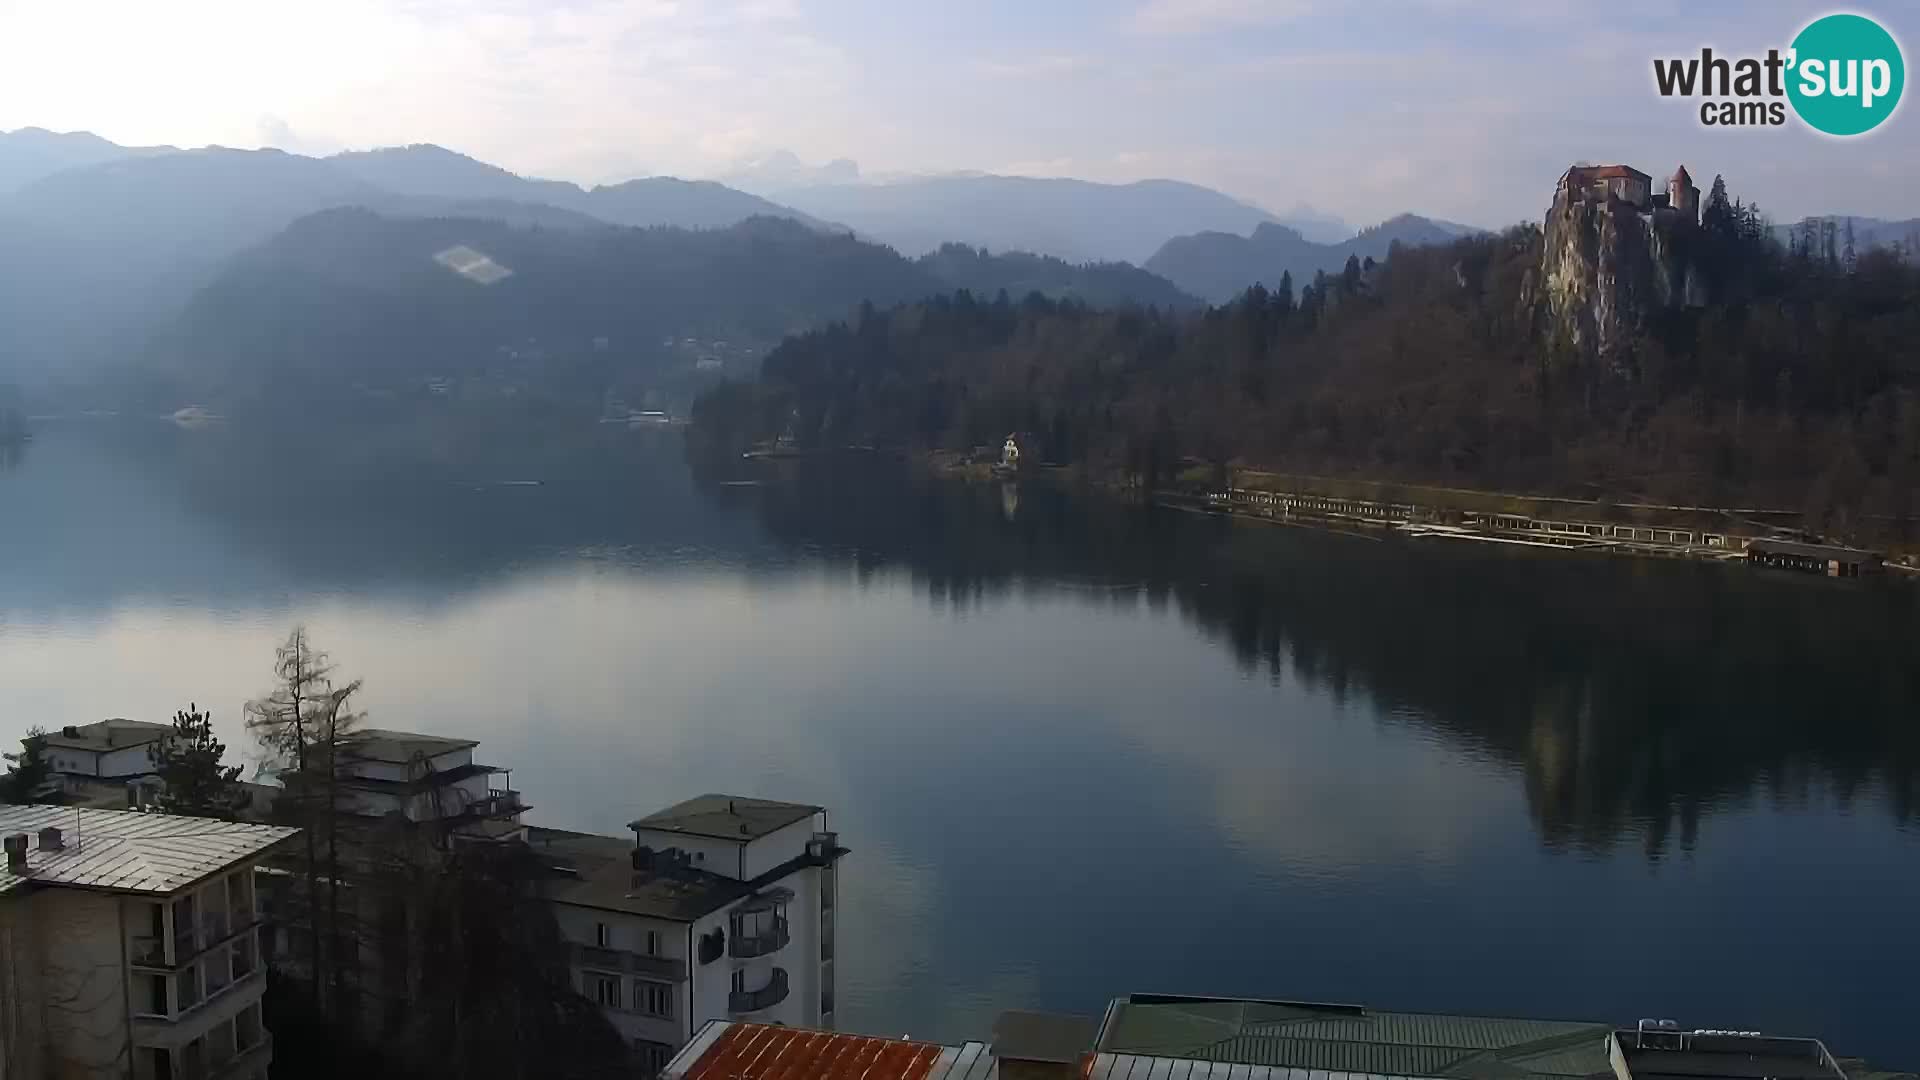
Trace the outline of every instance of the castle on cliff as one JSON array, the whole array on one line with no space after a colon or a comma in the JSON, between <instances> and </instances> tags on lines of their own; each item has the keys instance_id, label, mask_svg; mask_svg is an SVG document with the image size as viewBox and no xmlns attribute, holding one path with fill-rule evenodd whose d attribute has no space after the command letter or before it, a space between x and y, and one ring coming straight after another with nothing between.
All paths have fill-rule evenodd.
<instances>
[{"instance_id":1,"label":"castle on cliff","mask_svg":"<svg viewBox=\"0 0 1920 1080\"><path fill-rule=\"evenodd\" d=\"M1700 210L1700 193L1683 164L1668 180L1664 192L1655 192L1650 175L1626 165L1576 165L1569 168L1560 178L1555 195L1556 206L1574 199L1604 203L1610 199L1617 200L1643 214L1667 216L1666 212L1697 224Z\"/></svg>"}]
</instances>

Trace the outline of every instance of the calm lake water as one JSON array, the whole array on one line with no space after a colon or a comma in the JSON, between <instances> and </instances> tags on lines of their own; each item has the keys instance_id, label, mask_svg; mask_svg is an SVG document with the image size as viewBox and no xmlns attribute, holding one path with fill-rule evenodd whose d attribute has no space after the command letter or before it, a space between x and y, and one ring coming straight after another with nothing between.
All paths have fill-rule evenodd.
<instances>
[{"instance_id":1,"label":"calm lake water","mask_svg":"<svg viewBox=\"0 0 1920 1080\"><path fill-rule=\"evenodd\" d=\"M844 865L840 1019L850 1029L983 1039L996 1012L1016 1006L1092 1012L1129 991L1230 994L1579 1019L1679 1018L1683 1025L1811 1034L1886 1066L1920 1067L1920 590L1760 575L1738 568L1572 558L1351 538L1078 500L1043 490L957 487L853 465L769 474L761 487L696 481L666 433L588 452L504 454L496 465L292 464L223 432L121 423L49 426L0 472L0 736L114 715L160 720L191 701L209 707L239 753L241 702L268 689L274 644L298 621L364 689L372 723L479 738L483 760L508 767L541 824L618 833L637 814L710 789L822 803L854 853Z\"/></svg>"}]
</instances>

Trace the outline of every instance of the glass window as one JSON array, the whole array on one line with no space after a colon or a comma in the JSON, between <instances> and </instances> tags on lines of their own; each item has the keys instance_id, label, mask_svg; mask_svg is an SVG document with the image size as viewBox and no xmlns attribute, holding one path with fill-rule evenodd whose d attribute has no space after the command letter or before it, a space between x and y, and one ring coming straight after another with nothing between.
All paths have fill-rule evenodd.
<instances>
[{"instance_id":1,"label":"glass window","mask_svg":"<svg viewBox=\"0 0 1920 1080\"><path fill-rule=\"evenodd\" d=\"M604 948L611 947L612 936L610 925L603 923L595 923L595 942L597 946Z\"/></svg>"},{"instance_id":2,"label":"glass window","mask_svg":"<svg viewBox=\"0 0 1920 1080\"><path fill-rule=\"evenodd\" d=\"M673 1057L674 1047L669 1044L642 1039L635 1039L633 1045L638 1064L642 1073L649 1075L661 1071Z\"/></svg>"},{"instance_id":3,"label":"glass window","mask_svg":"<svg viewBox=\"0 0 1920 1080\"><path fill-rule=\"evenodd\" d=\"M643 980L636 980L634 986L634 1002L636 1010L648 1015L669 1018L673 1015L673 1000L672 987L666 984Z\"/></svg>"},{"instance_id":4,"label":"glass window","mask_svg":"<svg viewBox=\"0 0 1920 1080\"><path fill-rule=\"evenodd\" d=\"M592 972L588 972L583 975L585 994L598 1005L609 1008L619 1008L621 1004L621 995L620 980L615 976Z\"/></svg>"}]
</instances>

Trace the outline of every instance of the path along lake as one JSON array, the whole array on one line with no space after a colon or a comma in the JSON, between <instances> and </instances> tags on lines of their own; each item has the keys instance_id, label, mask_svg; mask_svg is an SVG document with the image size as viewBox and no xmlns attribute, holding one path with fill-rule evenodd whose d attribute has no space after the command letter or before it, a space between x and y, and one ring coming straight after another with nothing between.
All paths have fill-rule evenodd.
<instances>
[{"instance_id":1,"label":"path along lake","mask_svg":"<svg viewBox=\"0 0 1920 1080\"><path fill-rule=\"evenodd\" d=\"M1031 485L967 487L855 462L766 469L755 485L696 479L668 431L476 466L302 460L215 430L93 420L52 424L0 464L0 737L115 715L161 721L191 701L210 708L232 751L249 752L240 705L269 688L273 648L298 621L364 689L370 724L478 738L480 760L510 768L537 824L618 833L639 814L707 790L821 803L848 846L839 929L840 1026L943 1039L984 1038L997 1011L1019 1007L1094 1012L1122 992L1177 992L1354 1002L1389 1008L1730 1027L1815 1036L1884 1067L1920 1068L1920 589L1719 567L1348 537L1086 499Z\"/></svg>"}]
</instances>

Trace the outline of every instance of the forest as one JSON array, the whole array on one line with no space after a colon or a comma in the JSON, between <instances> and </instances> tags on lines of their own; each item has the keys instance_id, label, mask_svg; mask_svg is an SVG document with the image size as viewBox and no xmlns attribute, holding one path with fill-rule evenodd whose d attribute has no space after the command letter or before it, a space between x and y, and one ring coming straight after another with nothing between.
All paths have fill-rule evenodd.
<instances>
[{"instance_id":1,"label":"forest","mask_svg":"<svg viewBox=\"0 0 1920 1080\"><path fill-rule=\"evenodd\" d=\"M1158 277L1124 264L1077 265L1032 255L997 255L955 244L916 260L848 235L820 232L784 218L755 217L729 228L544 228L467 218L397 218L348 207L309 215L225 267L153 342L139 375L163 384L152 396L244 408L294 404L304 413L329 403L363 409L395 394L424 396L429 382L484 380L507 393L555 402L596 417L605 392L626 393L630 382L653 385L673 358L660 342L688 337L758 348L852 312L863 299L888 306L962 288L1010 288L1103 303L1196 308L1200 305ZM436 260L450 252L489 260L485 279L469 278Z\"/></svg>"},{"instance_id":2,"label":"forest","mask_svg":"<svg viewBox=\"0 0 1920 1080\"><path fill-rule=\"evenodd\" d=\"M1705 303L1654 311L1624 350L1602 359L1561 344L1549 329L1540 273L1544 233L1531 225L1430 247L1396 246L1380 264L1350 259L1341 273L1253 288L1229 303L1195 314L1140 307L1101 311L1073 301L962 292L882 310L868 305L852 320L788 339L766 357L758 381L724 383L695 404L694 449L726 453L782 438L802 449L868 445L911 452L996 445L1010 432L1027 433L1043 460L1150 487L1167 485L1189 465L1235 466L1582 497L1792 509L1817 533L1868 540L1908 539L1920 484L1920 270L1891 251L1775 240L1756 210L1729 201L1717 182L1694 245L1705 280Z\"/></svg>"}]
</instances>

